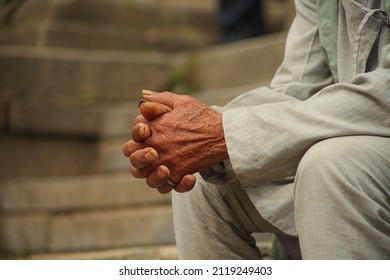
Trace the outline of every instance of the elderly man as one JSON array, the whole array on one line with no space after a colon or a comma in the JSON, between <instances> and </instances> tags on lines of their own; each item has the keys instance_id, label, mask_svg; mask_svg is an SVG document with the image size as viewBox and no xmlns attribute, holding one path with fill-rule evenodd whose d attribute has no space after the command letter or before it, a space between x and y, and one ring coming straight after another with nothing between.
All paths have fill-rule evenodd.
<instances>
[{"instance_id":1,"label":"elderly man","mask_svg":"<svg viewBox=\"0 0 390 280\"><path fill-rule=\"evenodd\" d=\"M129 157L132 165L131 172L136 178L146 178L147 184L164 194L174 189L173 200L175 231L180 259L252 259L261 258L251 233L258 232L274 232L292 258L317 259L390 259L390 1L376 0L355 1L345 0L296 0L296 17L292 24L287 38L285 58L269 87L258 88L242 95L222 108L205 106L191 97L168 93L143 92L145 101L140 104L141 115L136 118L133 130L133 139L124 145L124 154Z\"/></svg>"}]
</instances>

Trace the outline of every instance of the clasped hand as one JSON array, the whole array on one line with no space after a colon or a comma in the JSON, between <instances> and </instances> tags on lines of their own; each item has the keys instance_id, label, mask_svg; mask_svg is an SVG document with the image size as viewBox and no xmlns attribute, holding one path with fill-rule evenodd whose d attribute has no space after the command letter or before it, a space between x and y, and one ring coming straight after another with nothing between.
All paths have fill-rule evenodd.
<instances>
[{"instance_id":1,"label":"clasped hand","mask_svg":"<svg viewBox=\"0 0 390 280\"><path fill-rule=\"evenodd\" d=\"M144 102L140 104L140 115L136 117L132 131L132 140L123 145L123 154L130 159L131 166L130 171L133 176L140 179L145 178L147 183L150 187L155 188L161 193L169 193L173 188L166 180L177 182L176 191L181 192L189 191L194 187L196 180L194 174L228 158L222 124L222 114L190 97L167 92L161 93L143 91Z\"/></svg>"}]
</instances>

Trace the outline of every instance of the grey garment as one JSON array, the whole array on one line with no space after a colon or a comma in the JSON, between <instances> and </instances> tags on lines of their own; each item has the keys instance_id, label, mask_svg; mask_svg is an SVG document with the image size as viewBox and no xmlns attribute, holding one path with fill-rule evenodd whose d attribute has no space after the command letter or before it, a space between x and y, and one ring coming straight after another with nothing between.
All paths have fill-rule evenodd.
<instances>
[{"instance_id":1,"label":"grey garment","mask_svg":"<svg viewBox=\"0 0 390 280\"><path fill-rule=\"evenodd\" d=\"M390 137L390 95L388 91L390 87L390 29L383 21L383 13L374 13L384 4L379 1L363 1L366 5L352 1L341 0L339 5L338 70L340 82L335 83L327 65L326 55L321 46L317 23L317 12L316 1L296 1L297 16L292 25L287 39L285 59L275 75L270 87L259 88L242 95L222 108L224 129L230 160L224 163L225 170L216 172L212 169L207 172L205 178L215 183L237 179L244 188L250 188L268 184L272 181L294 176L300 161L308 149L316 143L329 138L357 135L372 135ZM252 193L263 192L262 187L250 191L251 201L256 201L259 196ZM272 209L267 210L263 206L262 213L266 217L274 215ZM294 225L290 224L284 230L292 234L290 230ZM371 72L364 72L364 63Z\"/></svg>"},{"instance_id":2,"label":"grey garment","mask_svg":"<svg viewBox=\"0 0 390 280\"><path fill-rule=\"evenodd\" d=\"M390 138L367 136L352 136L325 140L315 145L306 153L299 166L295 183L295 205L296 225L299 236L303 259L390 259Z\"/></svg>"},{"instance_id":3,"label":"grey garment","mask_svg":"<svg viewBox=\"0 0 390 280\"><path fill-rule=\"evenodd\" d=\"M390 137L390 95L388 91L390 87L390 27L379 24L375 19L369 18L377 25L361 24L367 15L357 9L351 1L340 1L340 23L346 18L350 19L349 26L356 26L350 31L346 31L342 24L339 25L338 70L340 81L334 85L319 39L317 23L316 5L315 1L297 1L297 16L292 25L286 42L286 55L269 88L258 88L237 98L223 108L223 124L228 151L233 174L225 177L238 179L244 188L255 187L273 180L293 176L302 157L311 146L324 139L335 137L358 135L374 135ZM368 37L378 43L370 44L361 33L375 32L379 39ZM366 61L374 71L363 73L361 67L362 61ZM372 46L369 61L365 56L367 46ZM372 64L376 59L378 63L375 68ZM359 48L357 43L363 43Z\"/></svg>"},{"instance_id":4,"label":"grey garment","mask_svg":"<svg viewBox=\"0 0 390 280\"><path fill-rule=\"evenodd\" d=\"M192 191L185 193L178 193L174 192L172 196L176 243L178 250L179 259L261 259L261 254L259 250L256 246L256 241L251 235L256 232L275 232L282 235L283 233L263 219L250 201L246 193L237 181L224 185L216 185L206 182L198 175L196 186Z\"/></svg>"},{"instance_id":5,"label":"grey garment","mask_svg":"<svg viewBox=\"0 0 390 280\"><path fill-rule=\"evenodd\" d=\"M294 191L294 182L273 181L275 182L264 183L262 186L245 189L251 201L255 206L258 211L267 221L286 234L293 236L298 236L295 224Z\"/></svg>"}]
</instances>

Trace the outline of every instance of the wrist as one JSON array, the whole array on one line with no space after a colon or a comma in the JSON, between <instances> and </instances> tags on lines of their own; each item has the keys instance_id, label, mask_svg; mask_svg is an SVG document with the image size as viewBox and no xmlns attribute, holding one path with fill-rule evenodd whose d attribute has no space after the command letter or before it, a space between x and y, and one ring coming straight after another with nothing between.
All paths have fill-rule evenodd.
<instances>
[{"instance_id":1,"label":"wrist","mask_svg":"<svg viewBox=\"0 0 390 280\"><path fill-rule=\"evenodd\" d=\"M218 115L214 130L216 132L215 139L216 139L214 147L213 146L214 152L214 156L215 156L214 160L213 165L224 161L228 159L229 159L229 157L226 143L225 138L223 126L222 113L216 111L217 117Z\"/></svg>"}]
</instances>

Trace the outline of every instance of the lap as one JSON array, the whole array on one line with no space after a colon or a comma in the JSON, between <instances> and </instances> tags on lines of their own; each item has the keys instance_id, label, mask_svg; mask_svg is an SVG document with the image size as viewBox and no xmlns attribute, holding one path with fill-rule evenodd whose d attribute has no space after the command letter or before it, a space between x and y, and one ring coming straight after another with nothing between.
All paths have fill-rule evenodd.
<instances>
[{"instance_id":1,"label":"lap","mask_svg":"<svg viewBox=\"0 0 390 280\"><path fill-rule=\"evenodd\" d=\"M209 232L215 232L221 240L221 233L217 233L221 230L223 222L231 224L224 231L222 236L226 236L226 242L230 242L229 230L234 223L237 232L243 235L258 231L263 232L285 233L289 235L298 236L296 228L296 218L297 203L306 204L305 201L322 200L323 206L314 222L315 228L320 221L323 211L326 207L324 192L328 190L336 191L335 196L344 200L357 201L351 194L357 194L375 202L382 208L375 212L386 210L386 218L390 213L389 209L390 167L390 138L367 136L351 136L323 140L312 146L303 157L298 167L297 176L290 181L274 181L264 185L244 190L237 181L231 184L217 186L206 182L199 177L197 184L191 192L183 194L173 194L175 223L182 225L176 233L184 239L189 236L188 232L191 232L191 236L197 235L201 236L197 240L209 239L201 235L200 228L207 228ZM348 180L347 189L343 186L335 186L335 180L338 176L342 176ZM313 185L313 180L306 180L303 176L309 176L317 182L317 186ZM369 207L365 201L363 207ZM345 204L338 201L337 205ZM297 202L297 192L300 196ZM309 224L306 218L304 224ZM341 208L337 206L336 210Z\"/></svg>"},{"instance_id":2,"label":"lap","mask_svg":"<svg viewBox=\"0 0 390 280\"><path fill-rule=\"evenodd\" d=\"M295 179L289 182L277 181L272 181L266 184L246 190L250 199L262 217L282 231L290 235L298 235L295 223L296 193L305 196L310 194L310 199L324 199L323 192L331 189L339 195L343 195L345 199L354 199L349 193L358 193L376 201L385 207L390 207L388 202L390 198L390 138L370 136L349 136L323 140L312 146L303 157L299 165ZM336 175L348 180L348 184L353 190L340 186L335 186L335 181L329 180ZM313 187L313 181L303 180L309 176L317 181L317 185ZM301 199L300 203L307 201ZM343 183L339 179L339 184Z\"/></svg>"},{"instance_id":3,"label":"lap","mask_svg":"<svg viewBox=\"0 0 390 280\"><path fill-rule=\"evenodd\" d=\"M296 216L295 221L301 244L302 252L305 258L338 258L342 259L359 258L368 258L373 259L389 257L388 245L390 241L389 233L390 226L390 138L370 136L351 136L325 140L311 147L302 159L300 163L295 181L294 203Z\"/></svg>"},{"instance_id":4,"label":"lap","mask_svg":"<svg viewBox=\"0 0 390 280\"><path fill-rule=\"evenodd\" d=\"M349 136L347 137L332 138L319 142L310 148L300 162L297 173L298 175L305 174L305 175L312 174L316 176L321 175L321 173L326 172L326 176L337 173L337 176L342 177L349 182L350 186L364 192L370 192L374 189L386 196L390 198L390 138L371 136ZM296 182L296 187L299 187L299 182ZM325 176L324 183L325 185L327 180Z\"/></svg>"}]
</instances>

